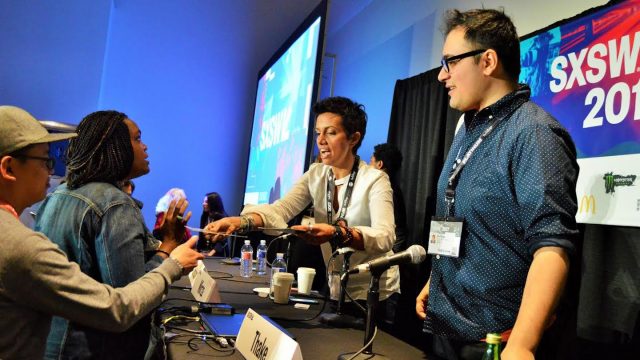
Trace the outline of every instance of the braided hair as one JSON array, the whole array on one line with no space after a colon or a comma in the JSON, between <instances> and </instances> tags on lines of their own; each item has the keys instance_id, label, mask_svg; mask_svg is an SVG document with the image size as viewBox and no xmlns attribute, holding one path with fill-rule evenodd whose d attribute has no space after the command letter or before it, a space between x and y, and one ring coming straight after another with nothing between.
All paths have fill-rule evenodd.
<instances>
[{"instance_id":1,"label":"braided hair","mask_svg":"<svg viewBox=\"0 0 640 360\"><path fill-rule=\"evenodd\" d=\"M70 141L67 153L67 178L68 188L73 189L78 188L90 182L107 182L115 185L119 182L124 180L130 172L133 162L133 150L129 130L124 120L127 119L127 115L117 111L97 111L86 116L77 127L78 136Z\"/></svg>"}]
</instances>

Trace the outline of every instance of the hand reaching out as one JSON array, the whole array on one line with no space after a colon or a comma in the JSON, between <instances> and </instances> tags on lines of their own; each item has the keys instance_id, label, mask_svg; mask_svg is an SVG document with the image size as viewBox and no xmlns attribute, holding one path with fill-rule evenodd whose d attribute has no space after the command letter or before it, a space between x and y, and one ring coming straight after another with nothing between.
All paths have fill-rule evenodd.
<instances>
[{"instance_id":1,"label":"hand reaching out","mask_svg":"<svg viewBox=\"0 0 640 360\"><path fill-rule=\"evenodd\" d=\"M181 264L183 268L183 274L188 274L191 270L197 266L197 261L203 259L204 255L195 250L195 247L199 236L192 236L189 240L182 244L176 247L171 253L171 257L173 258Z\"/></svg>"},{"instance_id":2,"label":"hand reaching out","mask_svg":"<svg viewBox=\"0 0 640 360\"><path fill-rule=\"evenodd\" d=\"M172 200L160 224L160 233L162 234L163 248L170 251L181 243L183 238L184 238L185 226L184 226L191 217L191 212L189 211L185 216L184 214L189 203L186 199L182 198Z\"/></svg>"},{"instance_id":3,"label":"hand reaching out","mask_svg":"<svg viewBox=\"0 0 640 360\"><path fill-rule=\"evenodd\" d=\"M205 227L205 236L212 241L216 242L230 235L236 231L240 228L240 217L226 217L210 223ZM206 232L213 233L221 233L219 234L207 234Z\"/></svg>"},{"instance_id":4,"label":"hand reaching out","mask_svg":"<svg viewBox=\"0 0 640 360\"><path fill-rule=\"evenodd\" d=\"M303 239L309 243L315 245L320 245L331 240L334 236L335 232L335 227L332 225L324 223L308 225L295 225L290 228L297 230L301 230L305 232L296 233L297 236Z\"/></svg>"}]
</instances>

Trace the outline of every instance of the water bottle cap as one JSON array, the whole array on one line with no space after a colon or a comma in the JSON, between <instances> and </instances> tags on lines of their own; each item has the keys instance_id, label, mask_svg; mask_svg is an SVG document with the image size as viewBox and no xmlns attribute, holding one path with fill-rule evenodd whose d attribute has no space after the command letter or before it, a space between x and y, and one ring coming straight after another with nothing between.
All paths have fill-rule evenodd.
<instances>
[{"instance_id":1,"label":"water bottle cap","mask_svg":"<svg viewBox=\"0 0 640 360\"><path fill-rule=\"evenodd\" d=\"M276 258L282 258L284 257L284 253L277 253L276 256Z\"/></svg>"},{"instance_id":2,"label":"water bottle cap","mask_svg":"<svg viewBox=\"0 0 640 360\"><path fill-rule=\"evenodd\" d=\"M266 240L260 240L260 244L262 245L266 245Z\"/></svg>"},{"instance_id":3,"label":"water bottle cap","mask_svg":"<svg viewBox=\"0 0 640 360\"><path fill-rule=\"evenodd\" d=\"M250 240L244 240L244 244L246 245L250 245Z\"/></svg>"}]
</instances>

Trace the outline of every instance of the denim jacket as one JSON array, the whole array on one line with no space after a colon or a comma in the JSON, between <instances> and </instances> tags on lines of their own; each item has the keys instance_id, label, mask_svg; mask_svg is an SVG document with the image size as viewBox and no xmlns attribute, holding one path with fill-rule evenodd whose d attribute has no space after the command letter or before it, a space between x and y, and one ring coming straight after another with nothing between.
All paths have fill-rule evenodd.
<instances>
[{"instance_id":1,"label":"denim jacket","mask_svg":"<svg viewBox=\"0 0 640 360\"><path fill-rule=\"evenodd\" d=\"M78 263L82 271L97 280L115 287L122 287L139 278L160 264L163 259L155 254L154 250L160 245L145 225L140 209L133 199L112 184L95 182L70 191L65 184L61 185L45 199L38 212L35 229L44 233L65 252L70 260ZM149 341L150 327L150 318L148 315L126 332L117 334L86 328L59 317L54 317L47 343L46 358L51 359L81 358L104 359L143 358Z\"/></svg>"}]
</instances>

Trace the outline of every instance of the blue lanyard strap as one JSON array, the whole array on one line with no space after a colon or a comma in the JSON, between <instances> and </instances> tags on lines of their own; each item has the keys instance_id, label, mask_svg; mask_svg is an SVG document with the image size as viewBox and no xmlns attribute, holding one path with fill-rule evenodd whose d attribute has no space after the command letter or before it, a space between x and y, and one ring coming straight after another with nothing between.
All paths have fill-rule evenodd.
<instances>
[{"instance_id":1,"label":"blue lanyard strap","mask_svg":"<svg viewBox=\"0 0 640 360\"><path fill-rule=\"evenodd\" d=\"M506 96L495 104L489 107L491 114L489 117L490 121L488 126L460 160L457 157L449 176L447 187L445 191L445 200L447 207L447 217L452 216L453 207L455 200L455 191L460 173L471 157L480 145L495 129L499 122L511 116L518 108L529 100L528 96L523 96L517 91ZM483 111L480 111L474 115L476 116Z\"/></svg>"},{"instance_id":2,"label":"blue lanyard strap","mask_svg":"<svg viewBox=\"0 0 640 360\"><path fill-rule=\"evenodd\" d=\"M455 188L456 188L460 173L476 150L485 139L492 133L500 119L491 115L489 117L491 120L488 126L465 154L462 159L458 159L457 156L449 176L446 190L445 191L445 201L447 209L447 217L452 216L452 211L455 200Z\"/></svg>"}]
</instances>

